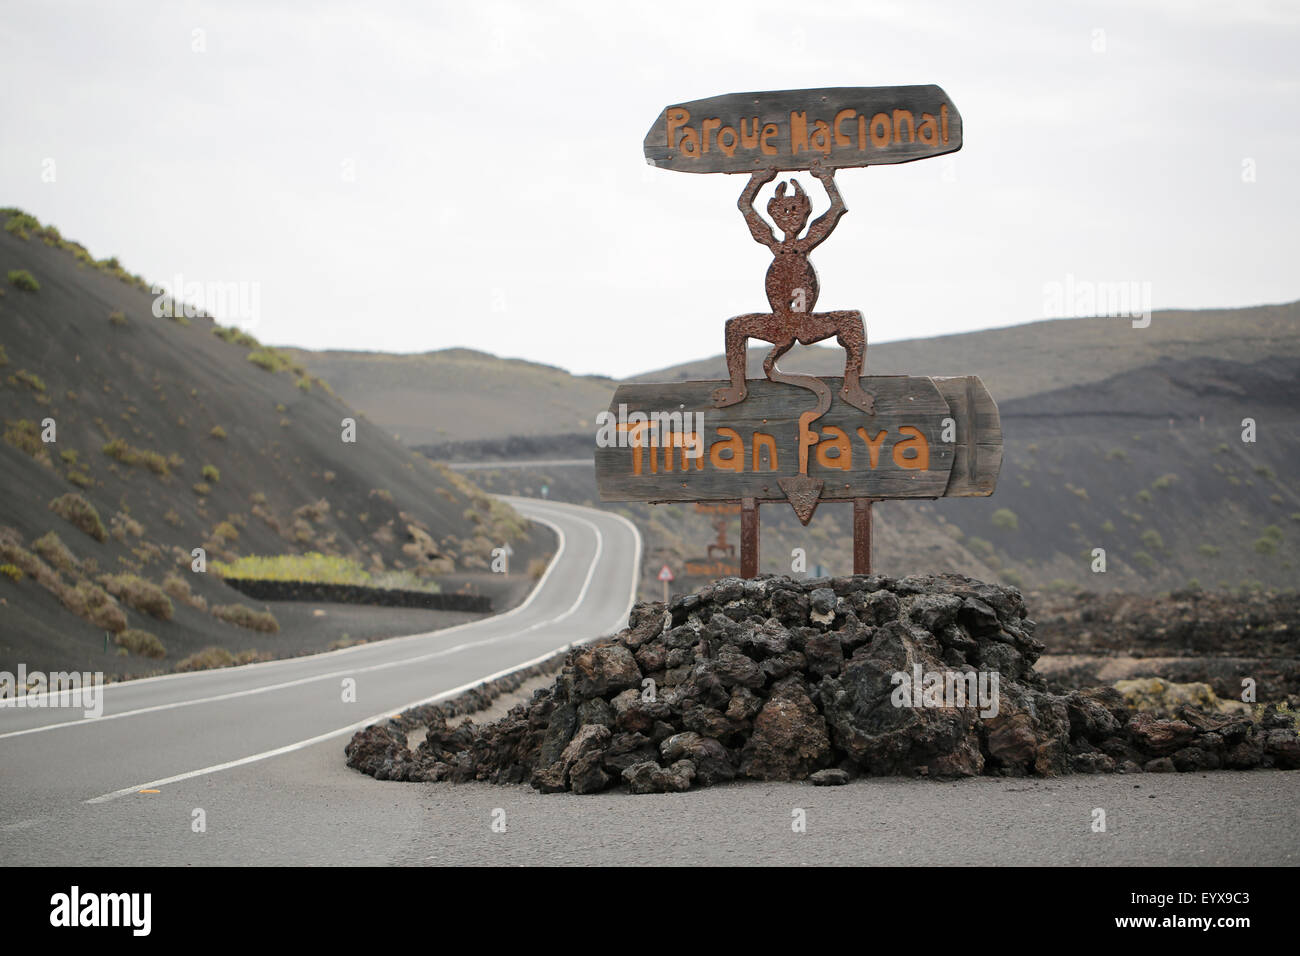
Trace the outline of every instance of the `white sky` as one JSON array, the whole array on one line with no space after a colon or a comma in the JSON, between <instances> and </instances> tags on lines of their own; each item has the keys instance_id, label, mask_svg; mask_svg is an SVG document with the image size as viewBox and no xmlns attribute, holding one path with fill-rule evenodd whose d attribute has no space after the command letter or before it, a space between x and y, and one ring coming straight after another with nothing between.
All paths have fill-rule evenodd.
<instances>
[{"instance_id":1,"label":"white sky","mask_svg":"<svg viewBox=\"0 0 1300 956\"><path fill-rule=\"evenodd\" d=\"M1296 254L1300 6L1291 2L1053 2L853 3L551 2L321 3L7 3L0 20L0 205L17 205L155 282L255 282L261 299L256 335L278 345L414 352L460 345L559 365L576 372L622 376L722 351L722 322L733 313L766 309L762 279L770 254L752 241L734 205L745 178L657 171L643 164L642 137L666 104L748 90L939 83L962 113L966 145L956 156L837 174L850 213L813 257L822 281L820 309L861 308L871 342L977 329L1041 319L1050 282L1149 282L1154 308L1249 305L1300 299ZM1243 161L1252 160L1256 182L1243 182Z\"/></svg>"}]
</instances>

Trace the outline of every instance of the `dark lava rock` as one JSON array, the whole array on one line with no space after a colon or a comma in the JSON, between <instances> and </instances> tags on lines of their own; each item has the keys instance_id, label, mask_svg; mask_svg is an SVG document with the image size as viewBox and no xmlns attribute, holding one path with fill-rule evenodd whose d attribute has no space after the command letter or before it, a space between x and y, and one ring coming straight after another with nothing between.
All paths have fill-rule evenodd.
<instances>
[{"instance_id":1,"label":"dark lava rock","mask_svg":"<svg viewBox=\"0 0 1300 956\"><path fill-rule=\"evenodd\" d=\"M828 768L810 774L809 780L816 786L839 786L847 784L850 778L846 771L835 768Z\"/></svg>"},{"instance_id":2,"label":"dark lava rock","mask_svg":"<svg viewBox=\"0 0 1300 956\"><path fill-rule=\"evenodd\" d=\"M637 793L679 792L744 777L835 785L859 773L933 776L1164 772L1269 767L1300 768L1300 744L1291 713L1268 707L1257 718L1184 706L1172 717L1132 711L1113 688L1093 687L1056 695L1032 668L1043 648L1019 591L954 575L894 577L871 575L809 581L727 578L665 604L637 604L621 634L570 651L554 684L491 724L447 726L446 719L490 698L483 690L364 728L345 748L348 765L382 780L528 782L546 792L594 793L620 784ZM424 723L426 737L412 753L405 733Z\"/></svg>"}]
</instances>

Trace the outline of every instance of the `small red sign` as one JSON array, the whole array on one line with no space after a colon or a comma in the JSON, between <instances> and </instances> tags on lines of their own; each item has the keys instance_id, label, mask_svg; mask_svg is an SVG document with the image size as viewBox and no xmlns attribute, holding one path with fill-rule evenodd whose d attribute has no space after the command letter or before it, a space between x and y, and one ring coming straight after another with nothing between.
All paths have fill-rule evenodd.
<instances>
[{"instance_id":1,"label":"small red sign","mask_svg":"<svg viewBox=\"0 0 1300 956\"><path fill-rule=\"evenodd\" d=\"M672 571L666 563L661 569L658 575L658 580L665 582L670 582L674 580L674 576Z\"/></svg>"}]
</instances>

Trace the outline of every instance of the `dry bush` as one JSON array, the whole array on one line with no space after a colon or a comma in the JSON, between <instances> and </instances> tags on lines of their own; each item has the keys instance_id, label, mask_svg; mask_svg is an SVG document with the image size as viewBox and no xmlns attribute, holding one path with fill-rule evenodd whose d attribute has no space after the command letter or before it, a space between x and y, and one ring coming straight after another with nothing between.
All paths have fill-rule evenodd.
<instances>
[{"instance_id":1,"label":"dry bush","mask_svg":"<svg viewBox=\"0 0 1300 956\"><path fill-rule=\"evenodd\" d=\"M150 581L133 574L120 575L105 575L100 578L100 582L111 594L131 607L164 621L171 619L175 608L164 590Z\"/></svg>"},{"instance_id":2,"label":"dry bush","mask_svg":"<svg viewBox=\"0 0 1300 956\"><path fill-rule=\"evenodd\" d=\"M83 532L101 543L107 540L108 535L97 511L84 497L77 493L67 493L51 501L48 507L52 511L72 524Z\"/></svg>"},{"instance_id":3,"label":"dry bush","mask_svg":"<svg viewBox=\"0 0 1300 956\"><path fill-rule=\"evenodd\" d=\"M74 574L79 571L80 565L76 558L61 540L55 531L51 531L32 542L32 549L58 570Z\"/></svg>"},{"instance_id":4,"label":"dry bush","mask_svg":"<svg viewBox=\"0 0 1300 956\"><path fill-rule=\"evenodd\" d=\"M257 611L244 605L235 603L235 604L213 606L211 610L212 615L222 621L261 632L274 633L279 632L279 625L275 618L269 611Z\"/></svg>"},{"instance_id":5,"label":"dry bush","mask_svg":"<svg viewBox=\"0 0 1300 956\"><path fill-rule=\"evenodd\" d=\"M162 588L172 598L193 608L206 612L208 608L206 599L201 595L193 594L188 581L182 575L170 571L164 578Z\"/></svg>"},{"instance_id":6,"label":"dry bush","mask_svg":"<svg viewBox=\"0 0 1300 956\"><path fill-rule=\"evenodd\" d=\"M209 646L182 659L176 666L176 671L181 672L196 671L231 666L235 664L235 656L222 647Z\"/></svg>"},{"instance_id":7,"label":"dry bush","mask_svg":"<svg viewBox=\"0 0 1300 956\"><path fill-rule=\"evenodd\" d=\"M118 634L115 638L115 644L126 649L132 654L152 659L163 659L166 655L166 649L160 640L152 633L136 629L127 629Z\"/></svg>"}]
</instances>

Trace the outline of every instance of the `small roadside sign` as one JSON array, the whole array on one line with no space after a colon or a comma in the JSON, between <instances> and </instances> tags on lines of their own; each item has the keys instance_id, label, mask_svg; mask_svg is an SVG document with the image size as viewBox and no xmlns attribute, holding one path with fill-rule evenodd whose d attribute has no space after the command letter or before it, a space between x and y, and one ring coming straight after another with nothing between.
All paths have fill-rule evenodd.
<instances>
[{"instance_id":1,"label":"small roadside sign","mask_svg":"<svg viewBox=\"0 0 1300 956\"><path fill-rule=\"evenodd\" d=\"M663 600L666 605L669 599L669 583L674 580L674 575L670 567L665 563L658 574L658 580L663 583Z\"/></svg>"}]
</instances>

